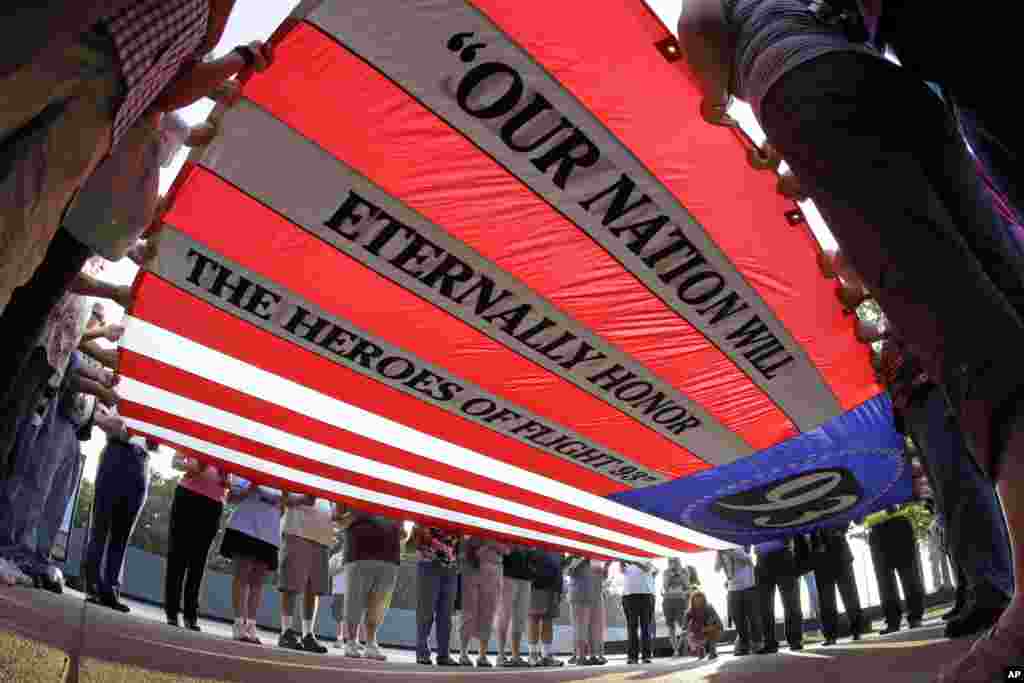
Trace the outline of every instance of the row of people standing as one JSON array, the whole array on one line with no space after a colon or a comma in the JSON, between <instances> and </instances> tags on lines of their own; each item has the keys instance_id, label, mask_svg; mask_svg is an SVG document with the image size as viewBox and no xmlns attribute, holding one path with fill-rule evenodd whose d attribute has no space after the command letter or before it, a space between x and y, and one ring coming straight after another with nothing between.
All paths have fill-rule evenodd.
<instances>
[{"instance_id":1,"label":"row of people standing","mask_svg":"<svg viewBox=\"0 0 1024 683\"><path fill-rule=\"evenodd\" d=\"M412 531L417 553L417 661L422 665L492 667L487 653L492 635L496 635L498 653L497 665L502 667L559 666L563 664L553 653L554 620L558 618L565 590L563 573L568 561L561 553L505 544L472 536L463 537L437 528L418 526ZM451 636L453 616L461 595L460 654L457 660L451 656ZM429 640L433 628L437 646L436 659L432 659ZM529 643L529 659L523 658L521 650L524 633ZM478 644L476 662L468 656L473 642Z\"/></svg>"},{"instance_id":2,"label":"row of people standing","mask_svg":"<svg viewBox=\"0 0 1024 683\"><path fill-rule=\"evenodd\" d=\"M401 521L357 511L308 495L285 492L226 474L215 466L186 458L176 458L176 463L184 472L172 503L164 605L168 624L187 627L198 632L199 596L209 550L219 528L225 499L235 505L226 527L219 552L233 564L232 603L236 615L232 636L242 642L261 644L256 631L256 616L260 607L266 575L277 571L281 604L279 647L322 654L328 650L316 640L315 626L321 598L333 595L329 554L342 534L341 572L343 601L335 612L346 656L384 660L376 638L395 587L403 546L407 539ZM361 628L366 639L364 648L356 635Z\"/></svg>"},{"instance_id":3,"label":"row of people standing","mask_svg":"<svg viewBox=\"0 0 1024 683\"><path fill-rule=\"evenodd\" d=\"M778 651L779 644L775 626L775 595L778 590L783 607L785 637L791 650L798 651L803 649L803 615L799 590L800 577L809 573L814 575L820 602L819 613L825 645L835 644L839 636L839 629L836 590L841 594L850 623L850 634L857 641L866 629L854 574L852 553L847 540L845 527L818 530L810 534L766 542L755 546L756 564L746 548L736 548L717 552L715 569L725 573L729 614L736 627L737 639L734 654L740 657L751 653L770 654Z\"/></svg>"}]
</instances>

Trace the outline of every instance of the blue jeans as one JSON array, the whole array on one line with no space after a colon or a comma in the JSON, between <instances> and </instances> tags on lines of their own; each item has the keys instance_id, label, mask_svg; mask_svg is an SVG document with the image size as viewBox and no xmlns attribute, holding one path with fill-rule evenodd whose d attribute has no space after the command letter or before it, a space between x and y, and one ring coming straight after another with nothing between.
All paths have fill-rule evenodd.
<instances>
[{"instance_id":1,"label":"blue jeans","mask_svg":"<svg viewBox=\"0 0 1024 683\"><path fill-rule=\"evenodd\" d=\"M1002 602L1013 594L1013 568L1007 528L993 485L981 472L971 455L955 422L947 418L947 405L940 389L936 388L927 395L913 402L906 412L907 425L922 454L922 459L928 473L939 510L945 522L947 547L954 561L962 568L968 579L968 587L982 603L990 600Z\"/></svg>"},{"instance_id":2,"label":"blue jeans","mask_svg":"<svg viewBox=\"0 0 1024 683\"><path fill-rule=\"evenodd\" d=\"M119 587L128 542L148 493L148 455L141 447L110 439L102 454L96 480L92 529L84 567L87 589L94 590L101 594L115 592Z\"/></svg>"},{"instance_id":3,"label":"blue jeans","mask_svg":"<svg viewBox=\"0 0 1024 683\"><path fill-rule=\"evenodd\" d=\"M15 472L4 488L3 502L0 506L0 553L47 565L52 544L63 518L69 497L73 492L81 458L80 443L77 437L77 427L57 409L57 400L52 400L49 406L41 426L36 429L27 419L19 430L16 445Z\"/></svg>"},{"instance_id":4,"label":"blue jeans","mask_svg":"<svg viewBox=\"0 0 1024 683\"><path fill-rule=\"evenodd\" d=\"M450 640L453 611L457 589L457 571L454 567L446 568L434 562L420 561L418 565L417 604L417 656L425 658L430 656L428 640L432 628L436 622L437 652L440 657L450 656Z\"/></svg>"}]
</instances>

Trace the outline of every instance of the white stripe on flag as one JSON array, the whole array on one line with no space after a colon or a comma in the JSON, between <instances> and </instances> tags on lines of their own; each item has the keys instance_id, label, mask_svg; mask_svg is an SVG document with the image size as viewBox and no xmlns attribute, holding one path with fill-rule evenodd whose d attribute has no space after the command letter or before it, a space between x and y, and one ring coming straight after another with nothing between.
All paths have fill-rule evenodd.
<instances>
[{"instance_id":1,"label":"white stripe on flag","mask_svg":"<svg viewBox=\"0 0 1024 683\"><path fill-rule=\"evenodd\" d=\"M643 560L647 558L626 554L599 546L525 528L493 521L463 513L357 487L274 463L169 429L131 418L124 419L130 429L160 438L239 466L263 472L267 475L338 495L449 521L454 524L468 526L597 554L624 559Z\"/></svg>"},{"instance_id":2,"label":"white stripe on flag","mask_svg":"<svg viewBox=\"0 0 1024 683\"><path fill-rule=\"evenodd\" d=\"M146 405L191 421L227 432L300 457L416 490L444 496L453 500L514 515L522 519L574 531L596 538L663 556L674 554L673 550L664 546L536 508L405 470L324 445L281 430L125 377L118 386L118 392L123 399Z\"/></svg>"},{"instance_id":3,"label":"white stripe on flag","mask_svg":"<svg viewBox=\"0 0 1024 683\"><path fill-rule=\"evenodd\" d=\"M722 549L736 547L729 543L645 513L451 443L325 395L314 390L204 346L132 316L124 316L126 330L120 342L122 347L243 393L365 437L492 480L513 485L656 533L709 549ZM677 552L658 545L658 554L671 555ZM337 466L340 452L327 449L339 455L324 461ZM634 537L626 537L629 545L640 547ZM312 457L308 451L299 450L301 457ZM374 461L367 461L379 468L385 466ZM500 509L507 509L508 502L502 501ZM125 386L123 382L118 391L124 395ZM223 425L214 422L210 425L223 429ZM269 429L259 424L260 431ZM392 467L404 475L410 474ZM317 449L326 448L315 443ZM601 528L603 534L611 533Z\"/></svg>"}]
</instances>

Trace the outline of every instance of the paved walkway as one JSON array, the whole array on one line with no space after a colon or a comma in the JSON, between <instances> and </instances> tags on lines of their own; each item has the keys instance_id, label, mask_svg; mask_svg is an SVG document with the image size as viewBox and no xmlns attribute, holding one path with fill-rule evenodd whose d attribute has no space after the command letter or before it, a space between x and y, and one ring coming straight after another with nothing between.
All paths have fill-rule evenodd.
<instances>
[{"instance_id":1,"label":"paved walkway","mask_svg":"<svg viewBox=\"0 0 1024 683\"><path fill-rule=\"evenodd\" d=\"M406 683L421 677L427 683L488 677L524 676L536 681L655 681L734 683L756 680L760 683L794 683L812 681L863 683L930 683L941 666L956 659L968 648L970 642L943 640L941 622L931 621L922 628L886 636L870 635L858 644L846 640L832 647L811 646L799 653L733 658L725 647L723 656L714 663L664 659L647 666L627 666L622 658L613 658L609 666L550 670L454 670L417 667L409 651L388 651L390 661L383 663L346 659L334 648L325 656L288 652L272 647L277 634L263 632L264 647L233 642L228 625L203 621L204 633L197 634L163 625L161 609L137 605L130 616L86 604L77 593L58 596L39 591L0 588L0 683L114 683L245 682L352 683L370 680L386 683Z\"/></svg>"}]
</instances>

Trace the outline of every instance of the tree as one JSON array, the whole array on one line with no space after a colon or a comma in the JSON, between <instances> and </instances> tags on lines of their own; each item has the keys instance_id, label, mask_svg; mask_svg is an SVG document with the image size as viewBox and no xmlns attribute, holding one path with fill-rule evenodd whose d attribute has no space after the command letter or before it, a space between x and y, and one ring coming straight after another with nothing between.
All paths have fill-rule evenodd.
<instances>
[{"instance_id":1,"label":"tree","mask_svg":"<svg viewBox=\"0 0 1024 683\"><path fill-rule=\"evenodd\" d=\"M95 495L95 485L93 481L83 478L81 483L75 510L72 520L72 528L79 528L87 526L91 517Z\"/></svg>"},{"instance_id":2,"label":"tree","mask_svg":"<svg viewBox=\"0 0 1024 683\"><path fill-rule=\"evenodd\" d=\"M149 492L130 541L130 545L160 556L166 556L168 548L170 513L175 491L180 477L176 476L166 477L154 471L151 475Z\"/></svg>"},{"instance_id":3,"label":"tree","mask_svg":"<svg viewBox=\"0 0 1024 683\"><path fill-rule=\"evenodd\" d=\"M905 506L906 513L913 527L915 536L918 540L926 540L928 532L934 518L933 513L928 510L922 502L915 502Z\"/></svg>"}]
</instances>

